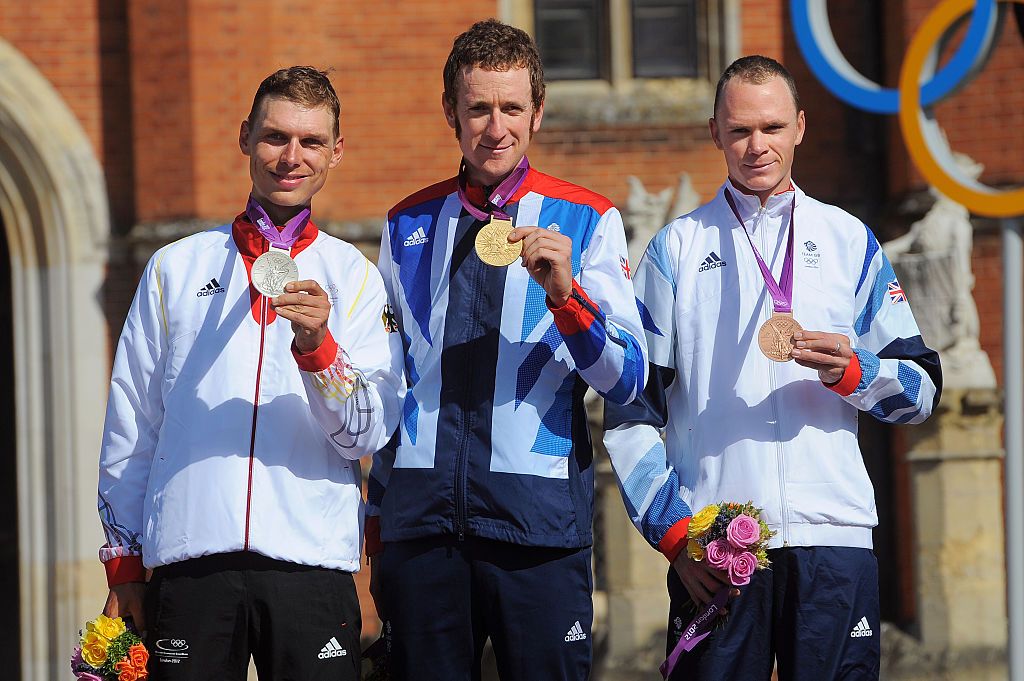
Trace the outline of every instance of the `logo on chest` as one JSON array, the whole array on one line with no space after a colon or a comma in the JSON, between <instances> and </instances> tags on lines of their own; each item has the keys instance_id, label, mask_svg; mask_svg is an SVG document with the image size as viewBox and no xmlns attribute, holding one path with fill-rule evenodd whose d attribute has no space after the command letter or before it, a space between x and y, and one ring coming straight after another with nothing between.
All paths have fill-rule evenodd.
<instances>
[{"instance_id":1,"label":"logo on chest","mask_svg":"<svg viewBox=\"0 0 1024 681\"><path fill-rule=\"evenodd\" d=\"M221 285L216 278L212 278L208 283L197 292L196 296L200 298L225 293L225 288L221 286Z\"/></svg>"},{"instance_id":2,"label":"logo on chest","mask_svg":"<svg viewBox=\"0 0 1024 681\"><path fill-rule=\"evenodd\" d=\"M801 253L805 267L813 269L819 269L819 263L821 254L817 245L812 241L808 240L803 243L803 247Z\"/></svg>"},{"instance_id":3,"label":"logo on chest","mask_svg":"<svg viewBox=\"0 0 1024 681\"><path fill-rule=\"evenodd\" d=\"M727 266L727 262L721 259L713 250L704 260L698 269L699 273Z\"/></svg>"}]
</instances>

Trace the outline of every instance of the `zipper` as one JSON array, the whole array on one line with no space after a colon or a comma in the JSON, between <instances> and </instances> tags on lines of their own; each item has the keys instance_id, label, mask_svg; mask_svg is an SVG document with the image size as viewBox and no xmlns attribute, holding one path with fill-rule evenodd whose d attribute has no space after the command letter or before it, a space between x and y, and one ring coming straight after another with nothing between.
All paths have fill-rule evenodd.
<instances>
[{"instance_id":1,"label":"zipper","mask_svg":"<svg viewBox=\"0 0 1024 681\"><path fill-rule=\"evenodd\" d=\"M775 433L776 457L780 503L780 510L782 518L781 533L784 546L788 546L789 541L788 522L789 517L785 483L786 473L780 419L777 398L777 368L774 362L768 361L768 379ZM768 253L767 232L767 212L764 206L758 208L757 218L760 234L760 249L762 253ZM769 315L774 314L774 308L770 298L766 302L767 311Z\"/></svg>"},{"instance_id":2,"label":"zipper","mask_svg":"<svg viewBox=\"0 0 1024 681\"><path fill-rule=\"evenodd\" d=\"M251 510L251 502L254 466L254 455L261 380L262 363L264 352L267 312L267 298L261 295L260 333L260 345L255 387L250 443L245 527L244 546L245 551L249 551L249 545Z\"/></svg>"},{"instance_id":3,"label":"zipper","mask_svg":"<svg viewBox=\"0 0 1024 681\"><path fill-rule=\"evenodd\" d=\"M466 532L467 512L468 443L473 424L469 422L472 417L464 411L460 409L461 427L461 436L455 466L455 501L456 509L455 528L458 540L464 541ZM469 329L479 322L483 298L483 282L479 281L486 271L481 264L476 273L477 284L474 288L470 322ZM470 360L467 364L465 398L462 404L468 404L471 390L475 380L475 368L476 362Z\"/></svg>"}]
</instances>

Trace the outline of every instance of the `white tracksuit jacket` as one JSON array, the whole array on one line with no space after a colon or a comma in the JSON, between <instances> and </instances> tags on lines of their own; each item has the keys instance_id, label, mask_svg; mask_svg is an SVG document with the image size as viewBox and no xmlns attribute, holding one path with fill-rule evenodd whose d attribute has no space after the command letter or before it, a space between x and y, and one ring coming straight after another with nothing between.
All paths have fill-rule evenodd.
<instances>
[{"instance_id":1,"label":"white tracksuit jacket","mask_svg":"<svg viewBox=\"0 0 1024 681\"><path fill-rule=\"evenodd\" d=\"M860 410L890 423L918 423L927 418L939 396L941 380L937 354L925 346L902 288L870 229L848 213L808 197L798 187L770 198L763 210L757 198L739 193L727 183L710 202L669 224L654 237L637 269L635 283L652 363L645 395L625 407L606 405L605 439L626 505L636 526L651 544L673 557L682 545L688 515L711 503L752 501L763 508L768 525L777 532L772 545L871 547L876 516L873 490L857 444L857 421ZM756 341L759 327L772 313L772 302L743 228L779 280L786 249L787 231L795 196L793 309L795 319L806 329L848 335L857 360L831 390L820 381L816 371L791 362L776 363L763 356ZM723 196L729 186L745 224L741 226Z\"/></svg>"},{"instance_id":2,"label":"white tracksuit jacket","mask_svg":"<svg viewBox=\"0 0 1024 681\"><path fill-rule=\"evenodd\" d=\"M108 544L100 552L111 576L111 562L139 560L150 568L208 554L247 550L291 562L355 572L359 567L363 510L358 459L384 446L397 424L404 387L399 334L389 332L391 316L379 271L353 247L308 225L292 251L301 279L316 279L332 301L328 337L318 351L305 356L293 356L291 323L268 310L267 299L250 288L247 262L266 250L266 241L241 215L234 223L185 238L158 250L146 267L120 339L114 364L100 459L99 508Z\"/></svg>"}]
</instances>

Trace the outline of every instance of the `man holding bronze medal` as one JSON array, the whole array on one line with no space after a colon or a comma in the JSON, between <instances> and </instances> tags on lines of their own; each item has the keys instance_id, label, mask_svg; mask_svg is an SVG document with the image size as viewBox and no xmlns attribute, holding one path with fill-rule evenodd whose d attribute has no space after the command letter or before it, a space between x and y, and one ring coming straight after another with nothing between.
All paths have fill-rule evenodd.
<instances>
[{"instance_id":1,"label":"man holding bronze medal","mask_svg":"<svg viewBox=\"0 0 1024 681\"><path fill-rule=\"evenodd\" d=\"M758 570L729 605L729 620L691 651L682 654L670 679L769 679L777 659L779 680L878 679L880 633L877 566L872 550L872 529L877 523L873 491L857 443L857 421L860 411L889 423L921 423L939 400L941 377L937 353L925 346L902 288L872 232L849 213L807 197L792 181L792 162L806 126L793 79L781 63L754 55L735 61L720 78L709 132L725 158L729 178L711 201L668 225L654 237L637 269L636 283L650 351L650 377L643 395L627 407L606 404L605 439L632 519L645 538L669 559L669 651L697 611L730 582L726 574L709 567L697 547L686 545L691 510L723 502L753 502L775 534L769 545L770 570Z\"/></svg>"},{"instance_id":2,"label":"man holding bronze medal","mask_svg":"<svg viewBox=\"0 0 1024 681\"><path fill-rule=\"evenodd\" d=\"M375 455L368 491L367 551L371 556L374 597L390 635L390 671L395 679L460 681L478 678L484 642L490 637L502 681L587 679L591 665L593 459L583 398L588 385L610 400L625 404L643 389L647 352L626 258L626 243L619 213L606 198L533 169L525 156L533 135L539 130L544 110L543 70L532 39L520 30L490 19L476 24L456 39L444 70L443 110L464 155L458 175L414 194L391 210L383 233L379 265L393 302L403 341L408 390L400 429L389 447Z\"/></svg>"},{"instance_id":3,"label":"man holding bronze medal","mask_svg":"<svg viewBox=\"0 0 1024 681\"><path fill-rule=\"evenodd\" d=\"M359 458L384 446L398 421L404 389L399 340L388 324L389 307L380 274L354 247L320 231L310 219L311 201L342 158L338 98L326 74L310 67L294 67L271 74L259 87L237 143L249 162L252 189L244 211L232 223L184 238L159 250L147 265L120 338L114 365L100 460L99 508L107 543L100 551L111 587L105 614L130 617L146 635L151 680L245 679L251 656L261 678L358 679L360 613L352 575L360 566L362 503Z\"/></svg>"}]
</instances>

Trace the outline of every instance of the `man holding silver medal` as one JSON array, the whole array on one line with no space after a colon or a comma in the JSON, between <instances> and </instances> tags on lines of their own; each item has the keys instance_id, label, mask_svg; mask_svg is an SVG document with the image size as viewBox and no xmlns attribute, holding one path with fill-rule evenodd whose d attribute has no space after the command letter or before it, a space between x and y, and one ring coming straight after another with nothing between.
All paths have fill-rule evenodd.
<instances>
[{"instance_id":1,"label":"man holding silver medal","mask_svg":"<svg viewBox=\"0 0 1024 681\"><path fill-rule=\"evenodd\" d=\"M719 79L710 131L728 166L728 179L711 201L668 225L654 237L637 269L636 283L650 351L650 377L643 395L629 406L605 405L605 439L629 514L645 538L669 560L669 651L696 612L730 582L727 576L687 550L687 529L692 512L710 504L752 501L775 534L768 548L773 569L757 571L730 604L728 623L681 657L670 679L770 679L776 659L780 680L878 679L880 630L876 560L871 550L876 516L873 489L858 448L857 421L860 411L889 423L920 423L929 416L941 393L939 355L925 345L897 277L870 229L848 213L808 197L792 181L792 160L805 132L805 119L791 75L779 62L753 55L736 60Z\"/></svg>"},{"instance_id":2,"label":"man holding silver medal","mask_svg":"<svg viewBox=\"0 0 1024 681\"><path fill-rule=\"evenodd\" d=\"M391 209L382 237L379 266L395 307L409 386L400 429L390 446L374 456L368 491L367 551L371 556L374 597L391 638L389 671L394 679L461 681L479 677L483 644L490 637L502 681L587 679L591 662L591 529L594 471L583 397L588 385L610 400L627 403L643 388L646 365L643 332L629 275L623 226L617 210L604 197L531 169L525 152L542 122L544 103L543 69L533 40L521 30L490 20L477 23L456 39L444 70L443 110L464 157L458 175L412 195Z\"/></svg>"},{"instance_id":3,"label":"man holding silver medal","mask_svg":"<svg viewBox=\"0 0 1024 681\"><path fill-rule=\"evenodd\" d=\"M251 656L261 678L358 679L360 614L352 575L360 566L362 503L359 458L384 446L398 421L404 390L399 339L389 324L390 310L380 273L353 246L319 231L310 218L311 200L343 157L338 98L326 74L307 66L278 70L261 83L239 135L240 150L248 157L252 188L245 210L232 223L191 236L160 249L148 263L121 335L115 359L100 460L99 506L107 543L100 551L111 587L105 614L130 616L146 636L152 680L245 679Z\"/></svg>"}]
</instances>

